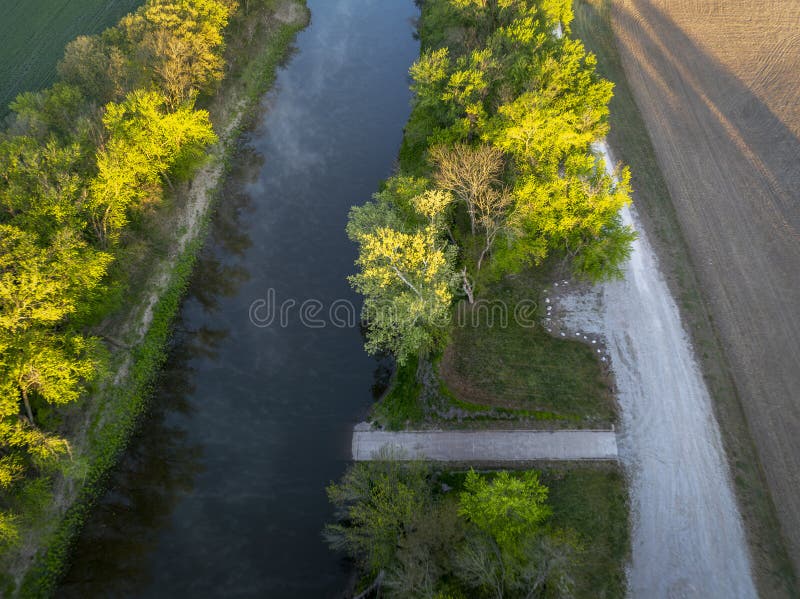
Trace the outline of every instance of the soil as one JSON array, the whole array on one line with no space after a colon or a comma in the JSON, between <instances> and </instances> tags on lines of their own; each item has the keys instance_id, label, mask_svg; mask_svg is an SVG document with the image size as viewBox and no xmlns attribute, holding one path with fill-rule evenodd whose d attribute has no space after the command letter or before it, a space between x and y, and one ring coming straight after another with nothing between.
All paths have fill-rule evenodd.
<instances>
[{"instance_id":1,"label":"soil","mask_svg":"<svg viewBox=\"0 0 800 599\"><path fill-rule=\"evenodd\" d=\"M647 235L635 215L635 210L626 208L622 214L625 223L634 226L640 236L625 267L624 279L593 287L562 284L550 297L553 310L549 312L553 329L592 345L611 363L620 410L619 453L630 482L632 533L632 556L627 578L631 597L757 597L748 546L711 397L679 312ZM606 154L604 144L597 148Z\"/></svg>"},{"instance_id":2,"label":"soil","mask_svg":"<svg viewBox=\"0 0 800 599\"><path fill-rule=\"evenodd\" d=\"M712 318L720 338L775 506L795 571L800 570L800 412L800 367L800 173L800 107L795 100L800 89L800 4L793 0L672 0L668 1L614 0L613 23L627 78L645 121Z\"/></svg>"}]
</instances>

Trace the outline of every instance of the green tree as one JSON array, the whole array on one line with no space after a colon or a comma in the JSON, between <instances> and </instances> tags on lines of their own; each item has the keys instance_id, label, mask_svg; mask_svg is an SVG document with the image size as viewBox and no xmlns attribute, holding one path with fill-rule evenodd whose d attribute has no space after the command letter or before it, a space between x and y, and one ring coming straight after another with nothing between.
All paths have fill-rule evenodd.
<instances>
[{"instance_id":1,"label":"green tree","mask_svg":"<svg viewBox=\"0 0 800 599\"><path fill-rule=\"evenodd\" d=\"M540 262L553 251L570 262L576 275L597 281L621 276L621 266L629 255L635 232L620 221L620 210L630 203L630 174L626 168L619 169L613 174L606 173L604 161L591 154L570 156L563 166L563 176L544 182L533 176L521 178L515 191L516 205L510 223L512 235L500 250L499 260L504 269L514 271L528 264Z\"/></svg>"},{"instance_id":2,"label":"green tree","mask_svg":"<svg viewBox=\"0 0 800 599\"><path fill-rule=\"evenodd\" d=\"M538 532L541 524L552 514L547 502L548 489L539 482L538 473L529 470L518 476L514 476L507 471L502 471L491 481L470 469L464 484L464 490L460 495L459 513L480 530L494 539L501 551L515 554L519 551L521 539Z\"/></svg>"},{"instance_id":3,"label":"green tree","mask_svg":"<svg viewBox=\"0 0 800 599\"><path fill-rule=\"evenodd\" d=\"M154 92L134 91L120 104L110 103L107 107L103 120L108 136L106 143L97 152L97 176L92 180L87 204L96 236L104 244L116 238L119 232L127 223L130 211L139 207L145 199L159 198L162 180L171 183L169 176L171 170L197 159L203 148L216 140L207 112L186 105L168 113L165 98Z\"/></svg>"},{"instance_id":4,"label":"green tree","mask_svg":"<svg viewBox=\"0 0 800 599\"><path fill-rule=\"evenodd\" d=\"M68 230L58 235L52 244L43 248L36 244L35 237L9 225L0 225L0 347L3 351L0 360L0 381L4 388L3 400L18 406L22 400L30 424L34 423L30 400L32 393L50 403L65 403L76 400L82 389L82 382L91 378L100 363L99 348L95 342L74 333L53 331L54 327L64 324L68 316L76 312L86 293L98 286L110 261L110 256L92 249Z\"/></svg>"},{"instance_id":5,"label":"green tree","mask_svg":"<svg viewBox=\"0 0 800 599\"><path fill-rule=\"evenodd\" d=\"M455 547L459 546L464 540L464 524L451 502L445 499L435 502L430 506L415 513L405 534L398 542L394 563L388 567L383 584L388 596L411 599L440 597L444 580L452 574L451 558Z\"/></svg>"},{"instance_id":6,"label":"green tree","mask_svg":"<svg viewBox=\"0 0 800 599\"><path fill-rule=\"evenodd\" d=\"M444 214L451 201L449 194L427 190L410 201L416 215L424 224L409 223L403 216L403 209L380 197L375 204L352 208L347 230L350 237L359 244L359 256L356 262L360 272L348 278L352 286L365 297L362 314L367 326L366 350L370 352L391 351L401 365L412 355L424 354L438 346L446 329L456 279L453 268L455 257L454 248L443 239Z\"/></svg>"},{"instance_id":7,"label":"green tree","mask_svg":"<svg viewBox=\"0 0 800 599\"><path fill-rule=\"evenodd\" d=\"M430 481L431 469L423 462L402 462L389 454L383 454L378 461L357 463L350 467L340 483L330 485L327 489L328 497L335 507L339 523L326 526L325 533L327 540L334 549L344 550L374 576L386 569L394 562L398 544L412 530L420 515L428 510L432 504Z\"/></svg>"},{"instance_id":8,"label":"green tree","mask_svg":"<svg viewBox=\"0 0 800 599\"><path fill-rule=\"evenodd\" d=\"M43 141L55 135L62 142L69 142L80 133L81 128L86 125L84 116L87 108L84 96L78 87L62 82L57 82L51 87L38 92L26 92L19 95L10 106L16 117L15 129L22 130L27 134Z\"/></svg>"},{"instance_id":9,"label":"green tree","mask_svg":"<svg viewBox=\"0 0 800 599\"><path fill-rule=\"evenodd\" d=\"M126 33L128 40L143 51L145 63L154 75L155 80L167 99L167 103L172 109L193 98L200 91L207 90L222 78L224 61L221 54L224 42L222 32L235 3L212 0L151 0L136 12L122 19L120 26Z\"/></svg>"},{"instance_id":10,"label":"green tree","mask_svg":"<svg viewBox=\"0 0 800 599\"><path fill-rule=\"evenodd\" d=\"M114 28L99 36L80 36L66 45L64 56L58 65L58 72L63 81L83 91L86 97L102 105L121 98L135 86L135 70L130 56L123 50L120 32Z\"/></svg>"},{"instance_id":11,"label":"green tree","mask_svg":"<svg viewBox=\"0 0 800 599\"><path fill-rule=\"evenodd\" d=\"M492 480L471 470L464 483L464 490L459 497L459 514L475 527L461 546L454 560L456 576L468 586L494 598L515 597L569 596L573 583L570 575L573 559L575 541L568 534L549 531L545 525L552 512L547 503L548 489L540 483L538 473L529 470L517 476L505 471L498 472Z\"/></svg>"},{"instance_id":12,"label":"green tree","mask_svg":"<svg viewBox=\"0 0 800 599\"><path fill-rule=\"evenodd\" d=\"M60 230L69 229L80 231L85 227L83 209L86 193L86 152L81 145L74 143L63 146L53 139L43 143L29 136L14 136L0 142L0 222L7 223L28 231L35 231L41 242L49 242Z\"/></svg>"}]
</instances>

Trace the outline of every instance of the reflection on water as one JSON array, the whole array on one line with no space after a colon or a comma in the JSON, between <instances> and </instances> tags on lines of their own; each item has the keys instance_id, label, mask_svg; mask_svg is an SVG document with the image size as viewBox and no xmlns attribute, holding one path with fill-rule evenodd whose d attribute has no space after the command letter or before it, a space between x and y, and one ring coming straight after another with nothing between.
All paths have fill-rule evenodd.
<instances>
[{"instance_id":1,"label":"reflection on water","mask_svg":"<svg viewBox=\"0 0 800 599\"><path fill-rule=\"evenodd\" d=\"M339 595L349 576L349 566L326 548L320 530L332 514L324 493L325 484L341 475L348 463L351 426L364 416L376 393L385 387L388 370L363 353L361 333L356 327L312 329L291 318L286 327L257 328L249 323L249 305L272 288L280 298L317 299L327 306L337 298L359 303L345 279L353 270L355 249L343 232L350 206L364 202L392 169L410 107L406 71L418 53L410 22L417 12L412 0L311 0L312 25L298 36L298 51L278 77L275 90L264 100L265 114L240 150L181 310L169 360L154 395L152 412L119 467L79 541L72 566L58 594L67 597L167 597L180 596L332 597Z\"/></svg>"},{"instance_id":2,"label":"reflection on water","mask_svg":"<svg viewBox=\"0 0 800 599\"><path fill-rule=\"evenodd\" d=\"M195 391L192 360L196 358L216 359L218 345L231 334L227 328L210 328L205 325L191 331L182 317L175 324L169 357L156 383L157 394L145 422L110 481L108 490L86 526L73 558L73 565L59 594L66 597L83 597L98 592L96 574L103 572L103 594L137 596L150 581L148 574L149 558L157 546L159 531L168 526L171 512L181 496L192 492L195 478L202 470L203 445L192 440L184 428L170 421L170 416L177 414L190 419L195 409L190 399ZM264 158L244 144L238 151L234 168L224 186L223 198L212 222L209 240L199 257L186 299L199 303L208 314L219 309L219 298L234 295L241 284L250 277L241 265L225 263L219 255L241 256L251 243L246 229L242 227L242 216L253 210L250 196L242 191L243 184L256 179Z\"/></svg>"}]
</instances>

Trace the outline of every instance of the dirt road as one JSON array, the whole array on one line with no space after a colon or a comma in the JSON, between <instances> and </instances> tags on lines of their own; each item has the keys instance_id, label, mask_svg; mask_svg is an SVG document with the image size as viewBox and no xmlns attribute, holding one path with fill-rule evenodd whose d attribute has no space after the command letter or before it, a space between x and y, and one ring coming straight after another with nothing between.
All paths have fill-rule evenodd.
<instances>
[{"instance_id":1,"label":"dirt road","mask_svg":"<svg viewBox=\"0 0 800 599\"><path fill-rule=\"evenodd\" d=\"M800 84L800 4L794 0L614 0L613 23L626 74L647 126L715 323L733 371L734 379L759 455L796 571L800 571L800 328L800 105L796 100Z\"/></svg>"},{"instance_id":2,"label":"dirt road","mask_svg":"<svg viewBox=\"0 0 800 599\"><path fill-rule=\"evenodd\" d=\"M582 293L555 298L556 318L569 331L586 333L604 338L618 387L621 417L619 452L631 482L632 562L629 571L629 589L632 597L663 598L684 597L735 598L756 597L743 526L736 506L717 422L714 417L709 395L680 320L678 309L661 274L652 250L643 234L635 245L624 279ZM622 214L628 223L634 222L630 210Z\"/></svg>"}]
</instances>

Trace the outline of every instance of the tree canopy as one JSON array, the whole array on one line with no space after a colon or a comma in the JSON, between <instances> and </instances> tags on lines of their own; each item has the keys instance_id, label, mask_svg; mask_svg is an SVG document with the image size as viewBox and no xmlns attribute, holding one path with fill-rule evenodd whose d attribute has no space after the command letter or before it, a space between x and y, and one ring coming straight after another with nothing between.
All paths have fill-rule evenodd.
<instances>
[{"instance_id":1,"label":"tree canopy","mask_svg":"<svg viewBox=\"0 0 800 599\"><path fill-rule=\"evenodd\" d=\"M570 266L576 277L597 281L618 277L636 234L620 219L620 210L630 202L630 173L621 165L609 173L593 146L608 133L608 106L614 86L596 73L596 58L578 41L568 37L572 13L568 0L441 0L426 8L421 56L410 68L414 105L405 133L399 170L373 202L351 211L348 233L360 245L359 273L349 278L354 287L366 297L364 312L368 351L389 350L402 362L412 353L439 350L446 336L434 333L430 323L446 321L459 287L471 303L481 284L540 265L552 257ZM454 202L445 204L433 226L414 212L412 198L436 190L452 194ZM390 316L377 307L391 305Z\"/></svg>"},{"instance_id":2,"label":"tree canopy","mask_svg":"<svg viewBox=\"0 0 800 599\"><path fill-rule=\"evenodd\" d=\"M78 401L91 383L105 371L106 352L101 340L88 333L86 323L95 323L103 316L101 299L111 286L125 285L118 270L113 281L111 263L124 248L131 218L147 206L157 206L174 181L186 176L216 139L207 111L194 107L198 95L212 90L223 74L223 30L235 3L227 0L148 0L135 12L98 36L81 36L68 45L59 67L60 80L45 90L20 94L13 103L8 128L0 134L0 492L0 546L19 541L11 497L29 478L45 476L71 452L67 440L56 434L59 413L51 408Z\"/></svg>"}]
</instances>

